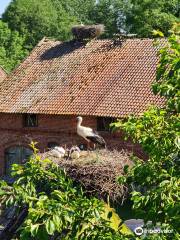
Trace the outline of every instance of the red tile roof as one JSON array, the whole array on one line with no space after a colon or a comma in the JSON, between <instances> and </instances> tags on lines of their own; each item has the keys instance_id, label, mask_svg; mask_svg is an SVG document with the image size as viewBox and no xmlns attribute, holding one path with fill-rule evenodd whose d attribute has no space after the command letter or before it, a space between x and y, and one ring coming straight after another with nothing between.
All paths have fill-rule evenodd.
<instances>
[{"instance_id":1,"label":"red tile roof","mask_svg":"<svg viewBox=\"0 0 180 240\"><path fill-rule=\"evenodd\" d=\"M7 74L4 69L0 66L0 83L7 75Z\"/></svg>"},{"instance_id":2,"label":"red tile roof","mask_svg":"<svg viewBox=\"0 0 180 240\"><path fill-rule=\"evenodd\" d=\"M158 96L154 96L151 90L151 84L155 79L156 68L158 60L157 54L157 50L153 45L153 40L149 39L135 39L127 40L121 45L113 45L113 41L109 40L93 40L86 44L71 42L62 42L43 39L37 46L26 60L2 83L0 83L0 112L19 113L63 114L87 115L120 117L124 117L131 113L138 114L142 113L151 104L159 105L163 104L163 99Z\"/></svg>"}]
</instances>

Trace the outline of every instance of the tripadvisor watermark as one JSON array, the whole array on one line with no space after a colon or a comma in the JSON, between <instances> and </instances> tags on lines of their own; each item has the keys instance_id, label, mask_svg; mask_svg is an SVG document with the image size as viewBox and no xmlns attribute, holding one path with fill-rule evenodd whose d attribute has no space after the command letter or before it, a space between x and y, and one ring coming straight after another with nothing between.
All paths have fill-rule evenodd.
<instances>
[{"instance_id":1,"label":"tripadvisor watermark","mask_svg":"<svg viewBox=\"0 0 180 240\"><path fill-rule=\"evenodd\" d=\"M152 229L148 228L144 228L140 226L138 228L137 226L134 230L135 234L138 236L143 235L141 234L146 234L144 235L149 234L169 234L173 233L173 230L171 229L164 229L156 228Z\"/></svg>"}]
</instances>

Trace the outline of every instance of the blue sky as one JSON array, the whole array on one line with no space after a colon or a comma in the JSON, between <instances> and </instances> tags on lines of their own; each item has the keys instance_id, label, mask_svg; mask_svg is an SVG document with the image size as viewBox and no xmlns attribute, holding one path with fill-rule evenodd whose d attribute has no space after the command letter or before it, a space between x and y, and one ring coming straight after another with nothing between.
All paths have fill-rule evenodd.
<instances>
[{"instance_id":1,"label":"blue sky","mask_svg":"<svg viewBox=\"0 0 180 240\"><path fill-rule=\"evenodd\" d=\"M11 1L12 0L0 0L0 16L1 16L5 9Z\"/></svg>"}]
</instances>

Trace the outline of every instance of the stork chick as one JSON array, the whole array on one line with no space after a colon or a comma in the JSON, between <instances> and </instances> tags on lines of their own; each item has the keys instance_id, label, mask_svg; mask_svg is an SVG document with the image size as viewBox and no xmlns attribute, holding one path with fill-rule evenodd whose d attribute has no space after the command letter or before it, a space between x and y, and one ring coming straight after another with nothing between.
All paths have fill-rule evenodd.
<instances>
[{"instance_id":1,"label":"stork chick","mask_svg":"<svg viewBox=\"0 0 180 240\"><path fill-rule=\"evenodd\" d=\"M55 146L51 151L50 149L50 154L55 157L60 158L64 157L65 153L65 149L62 147Z\"/></svg>"},{"instance_id":2,"label":"stork chick","mask_svg":"<svg viewBox=\"0 0 180 240\"><path fill-rule=\"evenodd\" d=\"M80 156L80 151L79 147L75 146L73 146L70 150L70 155L71 159L78 159Z\"/></svg>"},{"instance_id":3,"label":"stork chick","mask_svg":"<svg viewBox=\"0 0 180 240\"><path fill-rule=\"evenodd\" d=\"M88 127L83 126L81 125L83 120L81 116L77 117L77 134L82 137L86 140L88 144L88 149L89 147L90 142L92 142L94 144L98 144L103 147L105 148L106 147L106 143L104 139L99 134L94 130Z\"/></svg>"}]
</instances>

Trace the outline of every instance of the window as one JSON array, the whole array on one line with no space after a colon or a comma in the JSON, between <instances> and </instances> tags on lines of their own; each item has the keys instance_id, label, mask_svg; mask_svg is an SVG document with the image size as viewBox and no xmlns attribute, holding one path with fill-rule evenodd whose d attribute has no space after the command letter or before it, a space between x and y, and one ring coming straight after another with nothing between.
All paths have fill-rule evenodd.
<instances>
[{"instance_id":1,"label":"window","mask_svg":"<svg viewBox=\"0 0 180 240\"><path fill-rule=\"evenodd\" d=\"M5 150L5 164L6 168L5 171L6 175L10 175L11 169L12 164L22 164L23 162L28 160L29 158L33 153L33 151L29 148L22 146L14 146Z\"/></svg>"},{"instance_id":2,"label":"window","mask_svg":"<svg viewBox=\"0 0 180 240\"><path fill-rule=\"evenodd\" d=\"M115 121L115 119L110 117L98 117L97 120L97 130L100 131L110 131L110 129L109 125L113 122Z\"/></svg>"},{"instance_id":3,"label":"window","mask_svg":"<svg viewBox=\"0 0 180 240\"><path fill-rule=\"evenodd\" d=\"M24 116L23 123L24 127L37 127L38 125L38 119L36 114L25 114Z\"/></svg>"}]
</instances>

